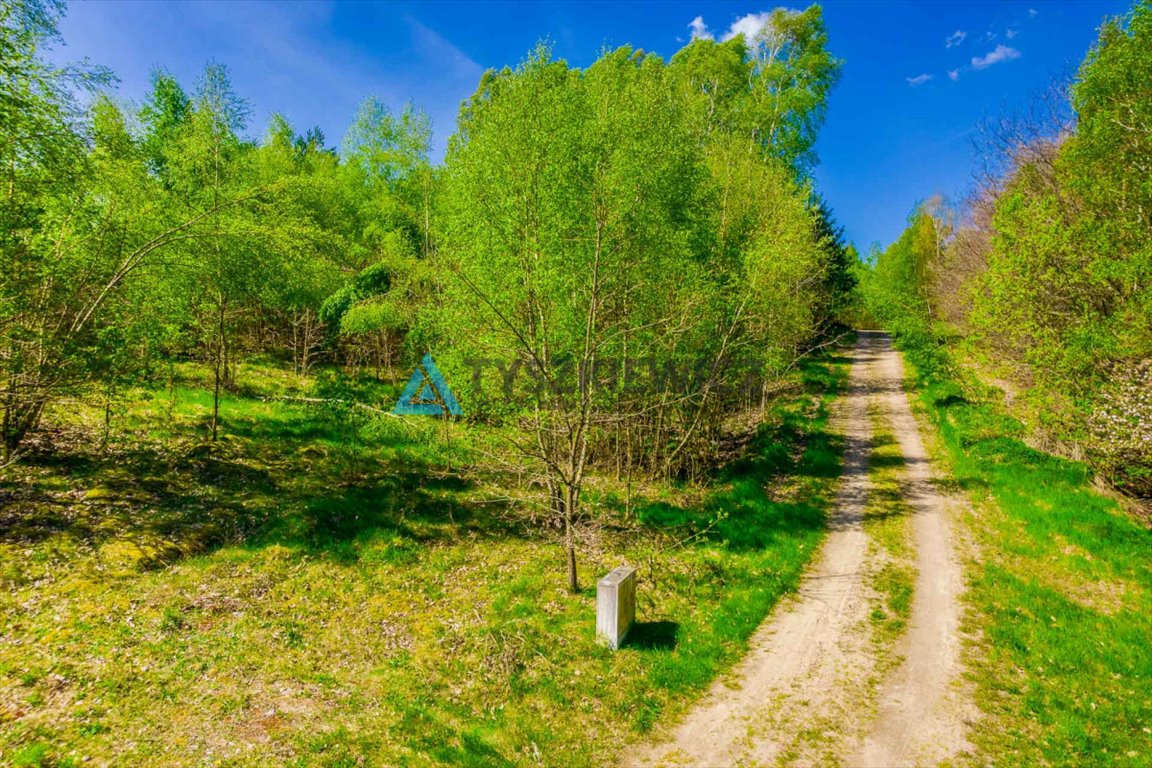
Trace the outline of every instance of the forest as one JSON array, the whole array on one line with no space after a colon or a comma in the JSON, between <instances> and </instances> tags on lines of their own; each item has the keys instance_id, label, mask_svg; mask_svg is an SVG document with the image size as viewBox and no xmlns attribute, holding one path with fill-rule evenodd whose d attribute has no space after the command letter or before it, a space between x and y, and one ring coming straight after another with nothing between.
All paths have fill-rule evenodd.
<instances>
[{"instance_id":1,"label":"forest","mask_svg":"<svg viewBox=\"0 0 1152 768\"><path fill-rule=\"evenodd\" d=\"M814 181L817 139L843 68L819 7L774 10L755 36L694 37L669 58L628 46L604 50L589 67L573 67L541 41L513 67L486 70L451 127L435 126L420 106L365 96L339 143L279 115L257 126L225 63L210 61L193 83L157 67L140 102L119 95L115 73L93 62L54 64L64 0L0 0L0 405L0 765L610 765L626 746L661 737L751 650L758 626L802 587L843 502L854 439L846 419L872 329L883 329L908 368L891 392L907 392L940 482L976 510L954 518L965 585L963 658L976 718L959 764L1070 764L1109 754L1108 764L1137 766L1148 753L1152 569L1152 2L1104 22L1088 58L1026 110L984 122L977 154L984 171L968 199L925 198L895 243L858 252ZM860 469L877 490L861 514L869 550L867 631L878 649L915 624L907 471L872 394L866 412L874 451ZM594 637L596 579L623 562L638 568L637 623L624 650L608 651ZM462 416L407 416L392 411L407 381L429 353L461 406ZM823 723L801 728L778 762L850 763ZM431 160L433 130L450 134L442 163ZM878 652L877 679L899 662Z\"/></svg>"},{"instance_id":2,"label":"forest","mask_svg":"<svg viewBox=\"0 0 1152 768\"><path fill-rule=\"evenodd\" d=\"M301 133L275 116L258 143L245 139L249 110L221 64L211 63L190 91L161 70L145 103L131 112L99 90L112 74L92 67L55 71L40 58L37 49L54 36L55 5L10 7L6 30L14 71L7 118L11 140L6 146L5 251L13 261L5 276L3 436L6 461L17 461L44 420L76 401L103 403L106 434L114 430L119 404L134 385L173 387L177 363L195 361L211 369L212 411L203 436L220 440L221 395L243 386L244 361L260 355L283 362L299 378L327 365L319 386L339 390L364 372L391 385L430 349L453 380L499 382L464 399L474 420L514 426L527 437L508 445L545 492L546 516L564 526L570 560L586 470L609 454L630 473L673 478L710 461L714 435L732 408L764 407L775 383L816 342L832 333L852 285L852 256L808 179L815 136L840 64L827 52L818 7L781 21L780 38L750 51L741 40L693 42L669 62L626 48L610 52L585 71L573 70L541 46L515 68L487 74L464 106L443 167L429 164L430 122L414 104L396 111L372 96L365 99L336 152L317 129ZM498 374L514 366L533 371L518 384ZM77 89L97 91L90 109L79 106ZM670 366L686 373L675 380L659 374ZM474 378L467 361L483 361Z\"/></svg>"}]
</instances>

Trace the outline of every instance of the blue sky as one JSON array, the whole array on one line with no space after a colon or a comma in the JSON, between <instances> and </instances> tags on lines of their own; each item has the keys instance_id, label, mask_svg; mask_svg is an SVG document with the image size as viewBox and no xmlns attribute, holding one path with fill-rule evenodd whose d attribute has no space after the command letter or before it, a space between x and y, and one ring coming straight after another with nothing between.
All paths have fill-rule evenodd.
<instances>
[{"instance_id":1,"label":"blue sky","mask_svg":"<svg viewBox=\"0 0 1152 768\"><path fill-rule=\"evenodd\" d=\"M332 146L337 145L361 98L372 93L398 107L411 98L434 119L437 159L453 129L458 103L473 91L484 69L517 63L540 38L550 39L557 55L580 67L591 63L602 48L628 44L669 57L699 29L720 38L734 29L747 29L774 4L741 1L633 3L583 2L515 3L399 2L176 2L121 0L73 3L61 27L65 45L52 54L58 60L88 59L111 68L120 78L119 95L137 101L146 93L150 69L163 65L189 87L210 58L228 65L236 88L254 107L252 134L260 135L272 111L285 113L298 130L320 125ZM1092 45L1103 17L1124 13L1129 4L1121 0L1025 0L1021 2L873 2L833 0L824 4L831 50L846 62L818 143L821 162L815 178L850 238L862 249L896 239L914 202L934 194L961 195L970 186L975 164L970 138L979 119L1022 108L1054 78L1077 64Z\"/></svg>"}]
</instances>

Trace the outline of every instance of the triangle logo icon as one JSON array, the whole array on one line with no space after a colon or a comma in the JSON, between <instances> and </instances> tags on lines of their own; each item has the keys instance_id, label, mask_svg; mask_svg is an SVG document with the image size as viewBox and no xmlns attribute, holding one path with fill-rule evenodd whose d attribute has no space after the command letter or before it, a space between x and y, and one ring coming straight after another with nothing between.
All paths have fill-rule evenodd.
<instances>
[{"instance_id":1,"label":"triangle logo icon","mask_svg":"<svg viewBox=\"0 0 1152 768\"><path fill-rule=\"evenodd\" d=\"M463 412L458 402L437 367L430 353L426 353L410 378L392 412L398 415L427 415L440 416L447 415L462 416Z\"/></svg>"}]
</instances>

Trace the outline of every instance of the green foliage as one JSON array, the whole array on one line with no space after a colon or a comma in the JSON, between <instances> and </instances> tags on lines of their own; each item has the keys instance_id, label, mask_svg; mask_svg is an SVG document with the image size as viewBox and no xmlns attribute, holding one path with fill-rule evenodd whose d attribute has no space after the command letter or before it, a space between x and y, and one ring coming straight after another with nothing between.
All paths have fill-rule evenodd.
<instances>
[{"instance_id":1,"label":"green foliage","mask_svg":"<svg viewBox=\"0 0 1152 768\"><path fill-rule=\"evenodd\" d=\"M151 75L151 92L139 115L145 130L142 142L151 170L163 179L166 171L166 154L178 131L188 121L193 104L184 90L172 75L162 70L154 70Z\"/></svg>"},{"instance_id":2,"label":"green foliage","mask_svg":"<svg viewBox=\"0 0 1152 768\"><path fill-rule=\"evenodd\" d=\"M445 194L444 266L459 278L447 284L445 306L437 309L448 345L456 356L491 354L499 348L519 348L526 360L541 364L545 377L575 376L574 369L561 372L553 361L580 358L590 343L606 358L627 342L642 348L658 344L666 329L686 319L685 337L693 339L709 320L710 297L692 291L706 290L699 255L691 247L703 237L697 207L706 177L699 158L693 156L684 117L665 85L664 67L653 56L642 57L624 49L603 58L586 73L572 70L540 49L517 70L492 75L470 103L462 129L449 154Z\"/></svg>"},{"instance_id":3,"label":"green foliage","mask_svg":"<svg viewBox=\"0 0 1152 768\"><path fill-rule=\"evenodd\" d=\"M910 216L908 226L897 241L883 251L875 252L870 256L871 266L860 275L861 294L869 314L894 334L896 341L925 377L945 375L949 367L947 356L939 349L939 338L933 326L929 291L932 263L939 259L946 233L943 226L924 205L919 205Z\"/></svg>"},{"instance_id":4,"label":"green foliage","mask_svg":"<svg viewBox=\"0 0 1152 768\"><path fill-rule=\"evenodd\" d=\"M274 114L259 143L249 136L250 107L233 88L225 65L211 61L190 91L165 70L154 70L150 92L134 116L104 95L85 113L74 103L75 86L100 83L103 72L48 68L40 48L54 39L58 6L32 2L3 6L14 74L0 116L9 135L45 130L4 165L35 196L7 200L4 292L4 442L10 459L56 399L97 397L104 405L106 440L126 389L171 374L178 359L211 363L213 403L205 431L217 443L230 393L243 390L242 370L253 354L291 352L293 373L303 378L324 357L343 364L352 379L365 367L394 383L398 362L433 348L457 382L475 360L487 361L487 398L469 392L468 413L495 424L519 426L554 515L564 520L571 559L586 472L616 459L617 474L693 478L717 461L719 437L733 411L764 411L775 383L826 333L851 286L841 235L808 181L813 145L839 65L829 53L820 10L778 11L758 39L690 45L670 63L627 47L605 53L585 70L572 69L539 46L518 69L487 73L465 106L443 169L429 164L430 121L411 103L397 114L374 96L363 101L336 154L316 128L300 136L283 116ZM507 388L502 374L517 366L527 373Z\"/></svg>"},{"instance_id":5,"label":"green foliage","mask_svg":"<svg viewBox=\"0 0 1152 768\"><path fill-rule=\"evenodd\" d=\"M857 300L858 272L859 258L854 246L845 242L843 228L836 223L831 208L823 198L817 196L814 206L815 221L814 226L816 239L824 253L824 270L821 315L830 321L853 327L846 320Z\"/></svg>"},{"instance_id":6,"label":"green foliage","mask_svg":"<svg viewBox=\"0 0 1152 768\"><path fill-rule=\"evenodd\" d=\"M362 103L352 124L346 133L341 149L342 171L356 207L355 220L367 245L376 251L368 261L381 258L381 249L392 247L390 239L394 233L404 233L415 252L427 258L432 246L431 208L433 200L434 174L428 159L432 124L426 114L409 103L399 116L394 116L383 102L371 96Z\"/></svg>"},{"instance_id":7,"label":"green foliage","mask_svg":"<svg viewBox=\"0 0 1152 768\"><path fill-rule=\"evenodd\" d=\"M386 293L392 285L392 271L387 263L380 262L365 269L355 276L353 280L326 299L320 308L320 317L331 328L339 329L345 315L354 304L365 299Z\"/></svg>"},{"instance_id":8,"label":"green foliage","mask_svg":"<svg viewBox=\"0 0 1152 768\"><path fill-rule=\"evenodd\" d=\"M341 155L345 162L357 168L367 182L389 185L396 185L419 171L422 165L426 164L431 136L431 123L426 114L410 103L397 118L393 116L384 102L375 97L368 97L361 104L352 125L347 129L341 148Z\"/></svg>"},{"instance_id":9,"label":"green foliage","mask_svg":"<svg viewBox=\"0 0 1152 768\"><path fill-rule=\"evenodd\" d=\"M772 10L769 20L752 40L741 35L720 43L707 39L694 39L673 57L669 65L690 98L702 100L701 128L709 132L717 130L749 138L766 152L792 168L798 177L809 177L817 161L814 150L815 140L825 117L828 96L839 78L842 62L830 54L820 5L813 5L802 11L779 8Z\"/></svg>"},{"instance_id":10,"label":"green foliage","mask_svg":"<svg viewBox=\"0 0 1152 768\"><path fill-rule=\"evenodd\" d=\"M102 230L95 198L89 197L67 204L62 198L77 187L85 188L95 173L85 154L85 140L90 128L75 100L77 90L90 90L110 80L107 72L85 67L55 68L43 59L44 50L57 40L56 23L63 6L59 3L30 0L0 4L0 49L3 53L3 76L0 80L0 133L7 138L0 145L0 178L6 191L0 204L0 249L5 263L0 271L0 360L0 396L3 402L3 420L0 429L5 460L10 459L29 430L38 424L45 393L75 387L78 363L89 343L84 320L101 281L117 268L112 248L99 248L88 264L90 250L80 250Z\"/></svg>"},{"instance_id":11,"label":"green foliage","mask_svg":"<svg viewBox=\"0 0 1152 768\"><path fill-rule=\"evenodd\" d=\"M706 454L713 442L707 437L730 410L756 403L772 378L790 367L818 332L845 282L831 276L844 268L838 233L812 205L810 190L766 142L781 126L750 133L728 119L769 97L762 93L788 90L815 87L810 82L769 85L799 48L820 47L818 12L802 24L782 15L778 49L761 60L747 57L739 45L691 46L670 64L625 47L605 54L587 70L574 70L541 45L518 68L488 73L464 109L447 157L442 196L443 230L435 263L445 276L440 301L428 308L424 328L450 378L463 379L471 362L488 361L488 370L476 372L486 389L464 404L467 411L497 418L517 418L533 437L519 444L540 470L554 515L569 529L580 518L579 499L587 466L601 451L614 451L650 472L677 473ZM518 385L501 374L523 369ZM742 67L755 77L741 79L733 71Z\"/></svg>"},{"instance_id":12,"label":"green foliage","mask_svg":"<svg viewBox=\"0 0 1152 768\"><path fill-rule=\"evenodd\" d=\"M593 342L600 357L629 354L627 348L655 352L658 358L706 367L721 347L736 349L757 374L787 364L821 321L820 303L847 290L840 237L821 215L814 213L784 167L749 150L750 141L698 100L679 96L686 79L710 98L733 99L738 83L747 96L747 78L727 70L749 65L739 44L705 45L697 40L665 67L658 59L622 49L606 55L586 72L576 72L539 49L519 70L490 73L465 110L447 162L444 255L460 282L447 284L447 305L434 311L445 320L445 344L462 358L490 356L494 349L520 348L533 362L581 356L589 313L597 314L596 333L613 339L612 344ZM822 275L827 293L802 289L814 275ZM711 137L702 156L692 137L702 130ZM492 338L476 332L477 322L491 323ZM465 317L451 313L472 304ZM598 294L614 297L602 307ZM521 332L549 334L526 339Z\"/></svg>"},{"instance_id":13,"label":"green foliage","mask_svg":"<svg viewBox=\"0 0 1152 768\"><path fill-rule=\"evenodd\" d=\"M801 175L808 176L816 162L814 147L818 131L823 122L829 93L838 81L842 63L829 53L821 6L813 4L803 11L777 8L771 12L770 20L753 39L746 41L752 61L752 86L743 123L766 149L789 164Z\"/></svg>"},{"instance_id":14,"label":"green foliage","mask_svg":"<svg viewBox=\"0 0 1152 768\"><path fill-rule=\"evenodd\" d=\"M696 38L674 55L669 63L673 75L682 81L687 98L703 98L706 102L706 109L700 111L701 116L706 118L701 130L712 128L729 132L740 131L741 106L748 93L748 82L751 76L751 66L747 53L747 44L741 35L719 44L711 39Z\"/></svg>"}]
</instances>

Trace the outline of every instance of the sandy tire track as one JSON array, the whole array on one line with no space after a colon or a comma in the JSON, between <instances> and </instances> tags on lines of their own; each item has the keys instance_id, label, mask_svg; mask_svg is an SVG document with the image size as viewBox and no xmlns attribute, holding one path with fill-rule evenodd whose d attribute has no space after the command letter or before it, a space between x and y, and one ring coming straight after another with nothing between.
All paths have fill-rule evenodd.
<instances>
[{"instance_id":1,"label":"sandy tire track","mask_svg":"<svg viewBox=\"0 0 1152 768\"><path fill-rule=\"evenodd\" d=\"M827 763L885 766L935 763L965 750L962 704L953 684L959 673L959 593L963 584L947 521L944 501L934 488L922 443L902 385L902 364L885 333L861 332L854 351L849 389L838 405L835 422L845 439L843 473L830 516L829 535L795 596L780 605L751 638L748 654L731 673L715 683L699 705L689 712L664 742L635 746L621 757L622 766L738 766ZM875 679L878 657L867 618L875 598L868 586L867 539L862 523L867 499L871 428L868 406L873 397L883 402L907 463L906 491L914 516L914 535L919 569L909 628L899 644L903 659L883 683Z\"/></svg>"},{"instance_id":2,"label":"sandy tire track","mask_svg":"<svg viewBox=\"0 0 1152 768\"><path fill-rule=\"evenodd\" d=\"M913 512L914 545L918 572L909 626L899 645L904 660L881 687L874 727L846 764L854 766L930 766L972 749L965 736L967 722L975 716L961 688L960 596L965 584L949 520L948 505L962 502L944 497L936 487L920 433L903 386L903 361L886 336L882 338L877 373L884 385L876 394L887 414L905 461L904 496Z\"/></svg>"}]
</instances>

